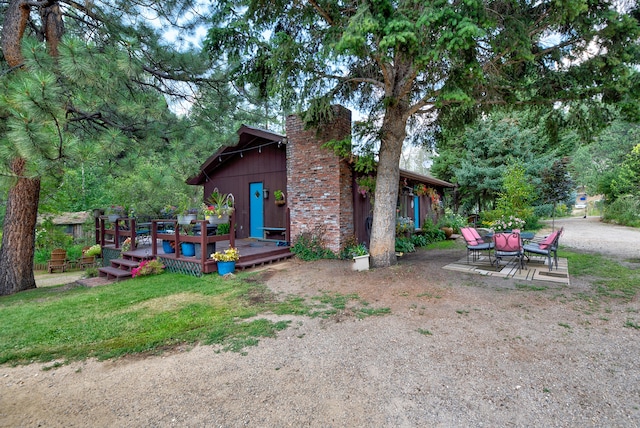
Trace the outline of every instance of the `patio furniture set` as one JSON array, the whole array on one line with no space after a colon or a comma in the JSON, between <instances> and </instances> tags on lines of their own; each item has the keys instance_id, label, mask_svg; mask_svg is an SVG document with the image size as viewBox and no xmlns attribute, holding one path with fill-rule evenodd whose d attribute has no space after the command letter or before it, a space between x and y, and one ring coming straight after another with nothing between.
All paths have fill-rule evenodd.
<instances>
[{"instance_id":1,"label":"patio furniture set","mask_svg":"<svg viewBox=\"0 0 640 428\"><path fill-rule=\"evenodd\" d=\"M550 272L554 265L558 270L558 261L557 252L559 239L563 232L562 228L553 232L539 240L535 240L535 234L528 232L522 232L515 230L508 232L499 232L482 237L478 231L472 227L461 228L462 235L465 240L467 249L467 261L469 265L469 258L477 259L481 253L487 252L490 264L495 264L498 271L504 259L512 259L517 263L519 270L524 269L531 254L546 256ZM494 259L490 258L493 252Z\"/></svg>"}]
</instances>

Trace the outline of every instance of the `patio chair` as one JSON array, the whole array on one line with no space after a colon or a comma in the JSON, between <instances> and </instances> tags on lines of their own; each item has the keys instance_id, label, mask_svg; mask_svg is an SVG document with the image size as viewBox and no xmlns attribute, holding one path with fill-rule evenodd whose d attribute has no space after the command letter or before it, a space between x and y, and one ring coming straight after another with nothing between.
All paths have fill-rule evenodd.
<instances>
[{"instance_id":1,"label":"patio chair","mask_svg":"<svg viewBox=\"0 0 640 428\"><path fill-rule=\"evenodd\" d=\"M493 251L494 246L493 242L487 243L483 240L475 229L470 227L464 227L460 229L463 237L465 239L467 250L467 264L469 264L469 255L472 254L474 262L481 251L488 251L489 261L492 265L491 254L492 249Z\"/></svg>"},{"instance_id":2,"label":"patio chair","mask_svg":"<svg viewBox=\"0 0 640 428\"><path fill-rule=\"evenodd\" d=\"M95 265L95 256L88 256L84 253L90 248L89 246L85 246L82 250L82 255L80 261L79 266L81 269L85 269L89 267L91 267Z\"/></svg>"},{"instance_id":3,"label":"patio chair","mask_svg":"<svg viewBox=\"0 0 640 428\"><path fill-rule=\"evenodd\" d=\"M51 257L48 263L47 269L49 273L53 273L54 270L59 269L64 273L67 266L67 251L63 249L54 249L51 253Z\"/></svg>"},{"instance_id":4,"label":"patio chair","mask_svg":"<svg viewBox=\"0 0 640 428\"><path fill-rule=\"evenodd\" d=\"M563 228L555 231L539 242L532 242L524 245L523 249L526 254L536 254L546 256L549 267L549 271L551 271L553 266L552 260L552 256L555 263L556 271L558 268L558 262L557 251L559 239L563 232Z\"/></svg>"},{"instance_id":5,"label":"patio chair","mask_svg":"<svg viewBox=\"0 0 640 428\"><path fill-rule=\"evenodd\" d=\"M521 233L515 232L509 233L496 233L493 235L494 245L494 256L496 260L496 269L500 269L500 261L506 257L510 257L518 262L519 270L524 269L524 252L520 234Z\"/></svg>"}]
</instances>

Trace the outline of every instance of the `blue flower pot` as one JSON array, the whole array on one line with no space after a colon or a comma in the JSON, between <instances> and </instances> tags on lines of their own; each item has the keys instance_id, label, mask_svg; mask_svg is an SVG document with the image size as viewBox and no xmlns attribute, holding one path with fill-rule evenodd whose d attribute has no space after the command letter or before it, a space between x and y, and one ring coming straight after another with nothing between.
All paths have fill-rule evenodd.
<instances>
[{"instance_id":1,"label":"blue flower pot","mask_svg":"<svg viewBox=\"0 0 640 428\"><path fill-rule=\"evenodd\" d=\"M164 253L174 253L175 251L175 249L171 247L170 241L163 240L162 243L162 245Z\"/></svg>"},{"instance_id":2,"label":"blue flower pot","mask_svg":"<svg viewBox=\"0 0 640 428\"><path fill-rule=\"evenodd\" d=\"M193 243L188 242L185 242L181 243L181 251L183 256L187 257L191 257L195 256L195 244Z\"/></svg>"},{"instance_id":3,"label":"blue flower pot","mask_svg":"<svg viewBox=\"0 0 640 428\"><path fill-rule=\"evenodd\" d=\"M218 261L217 263L217 267L219 275L224 275L229 273L233 273L235 270L235 266L236 262L234 261Z\"/></svg>"}]
</instances>

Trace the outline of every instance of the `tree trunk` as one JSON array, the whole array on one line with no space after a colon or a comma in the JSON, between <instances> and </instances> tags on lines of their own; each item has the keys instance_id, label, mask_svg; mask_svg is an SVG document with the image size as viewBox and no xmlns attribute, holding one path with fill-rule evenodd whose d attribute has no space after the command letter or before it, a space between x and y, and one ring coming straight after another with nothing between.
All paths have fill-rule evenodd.
<instances>
[{"instance_id":1,"label":"tree trunk","mask_svg":"<svg viewBox=\"0 0 640 428\"><path fill-rule=\"evenodd\" d=\"M399 184L399 163L402 151L402 147L406 134L406 117L402 108L398 104L387 107L381 130L381 140L376 181L375 199L370 246L371 263L375 267L387 267L396 262L395 245L396 209L397 204Z\"/></svg>"},{"instance_id":2,"label":"tree trunk","mask_svg":"<svg viewBox=\"0 0 640 428\"><path fill-rule=\"evenodd\" d=\"M26 159L19 157L11 160L11 170L16 178L15 184L9 190L3 228L2 245L0 249L0 295L11 294L36 287L33 271L35 240L35 229L40 189L40 178L26 178ZM1 44L4 57L11 68L21 67L24 61L21 52L21 44L24 32L27 25L31 6L26 0L11 0L7 8L1 36ZM61 12L56 1L42 5L43 29L51 54L57 55L57 46L63 30ZM13 72L27 72L22 70Z\"/></svg>"},{"instance_id":3,"label":"tree trunk","mask_svg":"<svg viewBox=\"0 0 640 428\"><path fill-rule=\"evenodd\" d=\"M2 243L0 250L0 295L7 295L36 287L33 271L33 265L35 241L35 229L40 188L40 180L22 177L25 171L25 159L17 158L12 161L12 172L18 177L16 183L9 191L3 230Z\"/></svg>"}]
</instances>

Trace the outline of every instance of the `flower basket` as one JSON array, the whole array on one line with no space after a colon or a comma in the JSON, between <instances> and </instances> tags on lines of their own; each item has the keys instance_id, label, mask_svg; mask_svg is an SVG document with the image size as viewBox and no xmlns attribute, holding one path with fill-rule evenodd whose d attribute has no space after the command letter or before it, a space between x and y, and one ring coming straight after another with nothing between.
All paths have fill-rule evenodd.
<instances>
[{"instance_id":1,"label":"flower basket","mask_svg":"<svg viewBox=\"0 0 640 428\"><path fill-rule=\"evenodd\" d=\"M222 276L234 272L236 263L235 261L218 261L217 264L218 273Z\"/></svg>"},{"instance_id":2,"label":"flower basket","mask_svg":"<svg viewBox=\"0 0 640 428\"><path fill-rule=\"evenodd\" d=\"M216 215L211 215L207 217L208 220L210 224L221 224L228 223L229 221L229 214L225 214L220 216Z\"/></svg>"},{"instance_id":3,"label":"flower basket","mask_svg":"<svg viewBox=\"0 0 640 428\"><path fill-rule=\"evenodd\" d=\"M196 220L198 215L194 214L188 214L186 215L178 215L177 218L178 224L182 225L186 225L190 224L192 220Z\"/></svg>"}]
</instances>

